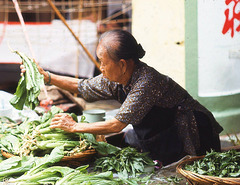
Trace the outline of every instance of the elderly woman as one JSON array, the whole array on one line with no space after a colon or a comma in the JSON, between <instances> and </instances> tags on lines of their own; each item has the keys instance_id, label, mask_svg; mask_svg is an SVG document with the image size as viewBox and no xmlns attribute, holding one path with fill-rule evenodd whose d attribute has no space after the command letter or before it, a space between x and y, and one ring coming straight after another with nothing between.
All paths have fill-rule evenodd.
<instances>
[{"instance_id":1,"label":"elderly woman","mask_svg":"<svg viewBox=\"0 0 240 185\"><path fill-rule=\"evenodd\" d=\"M191 97L188 92L169 77L162 74L138 59L145 55L145 52L141 46L130 33L120 30L113 30L104 33L101 37L97 49L97 56L101 64L100 67L102 74L89 79L76 79L48 73L39 67L39 71L44 75L45 83L51 79L51 84L55 85L70 92L78 94L87 101L105 100L112 99L118 100L122 104L116 116L111 120L103 121L92 124L85 123L77 124L71 117L64 113L56 115L52 120L51 124L51 128L59 128L68 132L85 132L95 134L106 134L119 132L129 124L133 126L134 133L136 134L140 148L142 152L149 152L150 157L155 160L159 160L165 165L176 161L187 155L203 155L212 148L216 151L220 151L220 147L219 134L223 129L216 121L210 111L209 111L198 102Z\"/></svg>"}]
</instances>

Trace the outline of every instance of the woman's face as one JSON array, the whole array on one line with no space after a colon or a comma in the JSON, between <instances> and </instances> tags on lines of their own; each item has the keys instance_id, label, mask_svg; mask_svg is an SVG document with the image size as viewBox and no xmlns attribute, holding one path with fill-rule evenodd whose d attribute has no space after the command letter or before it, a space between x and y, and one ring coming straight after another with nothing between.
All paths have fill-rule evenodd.
<instances>
[{"instance_id":1,"label":"woman's face","mask_svg":"<svg viewBox=\"0 0 240 185\"><path fill-rule=\"evenodd\" d=\"M104 77L108 78L111 81L117 82L121 83L121 81L123 73L121 62L122 61L115 61L112 59L110 57L107 52L106 48L100 43L97 48L97 56L100 62L100 69Z\"/></svg>"}]
</instances>

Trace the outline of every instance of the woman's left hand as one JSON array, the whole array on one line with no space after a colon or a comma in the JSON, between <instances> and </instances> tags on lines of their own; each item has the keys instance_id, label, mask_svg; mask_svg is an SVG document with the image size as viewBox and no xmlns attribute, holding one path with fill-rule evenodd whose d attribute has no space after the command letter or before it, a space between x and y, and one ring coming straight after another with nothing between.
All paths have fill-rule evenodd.
<instances>
[{"instance_id":1,"label":"woman's left hand","mask_svg":"<svg viewBox=\"0 0 240 185\"><path fill-rule=\"evenodd\" d=\"M52 120L50 126L51 129L58 128L59 128L67 132L74 132L74 129L77 123L75 122L71 116L65 113L58 113L60 114L56 114Z\"/></svg>"}]
</instances>

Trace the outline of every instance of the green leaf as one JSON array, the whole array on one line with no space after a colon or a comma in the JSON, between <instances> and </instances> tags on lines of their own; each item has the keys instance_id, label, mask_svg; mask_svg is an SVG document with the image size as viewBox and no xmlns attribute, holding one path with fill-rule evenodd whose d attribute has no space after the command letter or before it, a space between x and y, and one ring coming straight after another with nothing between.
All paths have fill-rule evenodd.
<instances>
[{"instance_id":1,"label":"green leaf","mask_svg":"<svg viewBox=\"0 0 240 185\"><path fill-rule=\"evenodd\" d=\"M21 162L21 157L15 156L13 157L11 157L1 162L0 165L1 169L0 167L0 172L10 169L13 167L16 167L19 163L20 160Z\"/></svg>"},{"instance_id":2,"label":"green leaf","mask_svg":"<svg viewBox=\"0 0 240 185\"><path fill-rule=\"evenodd\" d=\"M128 178L129 175L134 177L137 175L135 174L140 174L144 173L145 169L145 166L153 166L156 164L152 162L148 162L152 165L147 164L145 161L151 161L151 158L147 159L147 158L146 153L139 153L135 148L127 147L120 150L119 150L105 157L103 157L96 159L95 163L94 170L100 170L104 172L107 171L112 171L118 173L121 177L122 178ZM146 158L146 160L143 160L143 158Z\"/></svg>"},{"instance_id":3,"label":"green leaf","mask_svg":"<svg viewBox=\"0 0 240 185\"><path fill-rule=\"evenodd\" d=\"M104 155L105 156L110 154L114 154L119 151L120 151L120 149L108 143L104 142L99 142L98 141L97 146L94 146L96 150L100 155Z\"/></svg>"},{"instance_id":4,"label":"green leaf","mask_svg":"<svg viewBox=\"0 0 240 185\"><path fill-rule=\"evenodd\" d=\"M35 165L35 161L34 157L25 156L21 157L23 158L15 156L10 158L9 158L1 162L0 165L1 172L0 173L0 177L8 177L13 176L20 175L28 171Z\"/></svg>"},{"instance_id":5,"label":"green leaf","mask_svg":"<svg viewBox=\"0 0 240 185\"><path fill-rule=\"evenodd\" d=\"M143 163L139 163L135 161L133 161L133 165L135 170L138 172L143 172L144 171L144 167Z\"/></svg>"},{"instance_id":6,"label":"green leaf","mask_svg":"<svg viewBox=\"0 0 240 185\"><path fill-rule=\"evenodd\" d=\"M74 113L70 113L70 115L73 119L74 121L78 122L78 118L76 114Z\"/></svg>"},{"instance_id":7,"label":"green leaf","mask_svg":"<svg viewBox=\"0 0 240 185\"><path fill-rule=\"evenodd\" d=\"M207 153L204 158L201 159L197 161L194 161L192 165L186 165L184 169L189 170L200 174L213 176L224 177L238 177L240 176L239 172L240 160L240 153L235 150L228 150L230 151L222 152L216 152L212 151Z\"/></svg>"},{"instance_id":8,"label":"green leaf","mask_svg":"<svg viewBox=\"0 0 240 185\"><path fill-rule=\"evenodd\" d=\"M9 153L15 154L16 152L20 147L20 143L19 138L11 134L9 134L5 135L4 137L2 137L0 141L1 141L0 146L1 149Z\"/></svg>"},{"instance_id":9,"label":"green leaf","mask_svg":"<svg viewBox=\"0 0 240 185\"><path fill-rule=\"evenodd\" d=\"M38 95L40 94L41 88L44 84L44 80L43 75L39 73L36 63L31 59L21 52L15 51L14 52L19 55L22 60L25 67L26 71L22 77L20 78L15 94L14 92L14 96L10 101L10 102L16 109L21 110L23 109L24 105L32 109L33 110L39 104Z\"/></svg>"},{"instance_id":10,"label":"green leaf","mask_svg":"<svg viewBox=\"0 0 240 185\"><path fill-rule=\"evenodd\" d=\"M233 173L229 173L229 177L239 177L240 175L240 170L238 170L238 172Z\"/></svg>"},{"instance_id":11,"label":"green leaf","mask_svg":"<svg viewBox=\"0 0 240 185\"><path fill-rule=\"evenodd\" d=\"M54 148L50 154L51 155L45 155L44 157L40 158L39 159L36 163L36 166L30 170L29 170L27 174L32 174L36 173L40 171L44 168L48 166L54 165L52 164L59 162L63 157L64 155L63 148L64 150L63 146L59 146L59 147Z\"/></svg>"},{"instance_id":12,"label":"green leaf","mask_svg":"<svg viewBox=\"0 0 240 185\"><path fill-rule=\"evenodd\" d=\"M36 173L31 173L31 175L27 174L23 175L14 181L15 182L37 183L45 181L49 181L51 179L51 181L55 180L54 181L54 182L71 173L76 170L73 169L68 167L56 166L51 166L53 167L45 168L43 170ZM52 179L50 178L54 178Z\"/></svg>"}]
</instances>

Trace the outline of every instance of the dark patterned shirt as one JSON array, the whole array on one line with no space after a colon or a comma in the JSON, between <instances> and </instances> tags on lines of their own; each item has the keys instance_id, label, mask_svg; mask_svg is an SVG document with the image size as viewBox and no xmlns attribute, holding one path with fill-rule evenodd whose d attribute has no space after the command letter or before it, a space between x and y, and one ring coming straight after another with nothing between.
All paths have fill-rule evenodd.
<instances>
[{"instance_id":1,"label":"dark patterned shirt","mask_svg":"<svg viewBox=\"0 0 240 185\"><path fill-rule=\"evenodd\" d=\"M151 67L142 62L140 62L136 67L128 84L125 86L115 82L111 82L102 76L102 74L96 77L89 79L81 79L79 82L79 94L87 101L91 101L113 99L117 100L122 104L118 113L116 114L115 118L120 121L127 124L132 124L137 135L140 141L145 141L156 136L164 130L167 130L177 124L177 134L182 141L184 146L184 151L189 154L196 154L196 151L199 146L199 139L197 125L193 112L194 111L200 111L207 115L211 120L214 133L218 134L222 131L222 127L217 123L213 116L209 111L190 96L187 91L170 78L160 73Z\"/></svg>"}]
</instances>

